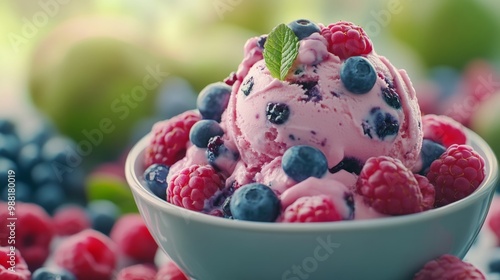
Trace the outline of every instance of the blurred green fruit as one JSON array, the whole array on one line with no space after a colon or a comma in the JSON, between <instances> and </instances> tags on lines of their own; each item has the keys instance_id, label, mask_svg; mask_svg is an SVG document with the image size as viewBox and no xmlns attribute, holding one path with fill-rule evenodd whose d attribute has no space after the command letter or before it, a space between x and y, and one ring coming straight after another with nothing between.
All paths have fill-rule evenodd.
<instances>
[{"instance_id":1,"label":"blurred green fruit","mask_svg":"<svg viewBox=\"0 0 500 280\"><path fill-rule=\"evenodd\" d=\"M133 198L132 194L126 182L121 178L116 176L100 174L89 175L87 182L87 196L89 201L102 200L107 200L113 202L121 211L121 213L136 213L138 210Z\"/></svg>"}]
</instances>

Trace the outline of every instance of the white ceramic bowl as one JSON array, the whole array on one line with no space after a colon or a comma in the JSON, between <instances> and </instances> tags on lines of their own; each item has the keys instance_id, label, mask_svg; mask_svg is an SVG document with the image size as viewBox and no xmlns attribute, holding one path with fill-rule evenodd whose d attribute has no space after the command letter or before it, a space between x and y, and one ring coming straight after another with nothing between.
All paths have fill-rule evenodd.
<instances>
[{"instance_id":1,"label":"white ceramic bowl","mask_svg":"<svg viewBox=\"0 0 500 280\"><path fill-rule=\"evenodd\" d=\"M126 166L127 179L140 212L157 243L193 280L257 280L276 279L291 280L314 279L368 279L395 280L410 279L426 262L443 254L452 254L462 258L466 254L480 230L491 202L498 177L497 160L488 145L474 133L468 130L468 136L474 149L484 157L486 164L486 177L483 183L473 194L462 200L440 208L416 214L372 220L301 224L264 223L232 220L215 217L187 210L170 204L156 197L145 185L142 179L143 170L142 161L143 152L148 142L148 135L137 143L128 156Z\"/></svg>"}]
</instances>

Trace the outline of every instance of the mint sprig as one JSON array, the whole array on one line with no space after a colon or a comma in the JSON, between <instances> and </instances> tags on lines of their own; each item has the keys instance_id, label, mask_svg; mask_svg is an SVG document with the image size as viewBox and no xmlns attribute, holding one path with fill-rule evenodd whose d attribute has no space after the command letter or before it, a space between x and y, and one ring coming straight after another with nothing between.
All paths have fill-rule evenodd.
<instances>
[{"instance_id":1,"label":"mint sprig","mask_svg":"<svg viewBox=\"0 0 500 280\"><path fill-rule=\"evenodd\" d=\"M298 54L299 44L298 38L292 30L286 24L280 24L270 32L266 41L263 54L266 65L272 76L281 80L284 80L293 64Z\"/></svg>"}]
</instances>

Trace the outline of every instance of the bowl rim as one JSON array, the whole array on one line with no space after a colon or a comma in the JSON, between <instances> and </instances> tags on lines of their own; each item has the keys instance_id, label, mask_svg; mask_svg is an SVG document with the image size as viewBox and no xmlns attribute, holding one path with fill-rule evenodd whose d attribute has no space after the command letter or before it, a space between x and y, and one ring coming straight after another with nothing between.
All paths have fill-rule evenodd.
<instances>
[{"instance_id":1,"label":"bowl rim","mask_svg":"<svg viewBox=\"0 0 500 280\"><path fill-rule=\"evenodd\" d=\"M139 166L143 164L138 160L144 151L150 139L151 135L147 134L133 146L126 158L125 169L126 178L129 186L134 194L134 200L138 196L143 200L164 212L186 220L186 223L195 222L221 227L264 232L309 232L314 231L318 232L345 231L365 229L379 227L387 227L402 226L406 224L411 224L448 215L473 203L486 192L490 192L495 188L499 177L498 166L498 162L494 153L487 143L478 134L467 128L465 128L468 140L467 144L471 146L484 157L486 169L486 176L478 189L468 196L460 200L439 208L413 214L404 215L362 220L352 220L318 223L272 223L225 219L193 211L168 203L154 195L143 183L136 172Z\"/></svg>"}]
</instances>

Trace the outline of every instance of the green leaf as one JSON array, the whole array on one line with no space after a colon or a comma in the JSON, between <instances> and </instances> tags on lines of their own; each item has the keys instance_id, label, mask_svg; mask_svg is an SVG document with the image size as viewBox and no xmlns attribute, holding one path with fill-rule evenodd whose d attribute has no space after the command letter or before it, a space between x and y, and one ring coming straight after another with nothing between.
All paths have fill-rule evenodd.
<instances>
[{"instance_id":1,"label":"green leaf","mask_svg":"<svg viewBox=\"0 0 500 280\"><path fill-rule=\"evenodd\" d=\"M280 24L272 30L268 37L264 46L264 53L263 53L266 65L272 76L281 80L284 80L293 64L294 61L298 55L299 41L294 32L285 24Z\"/></svg>"}]
</instances>

